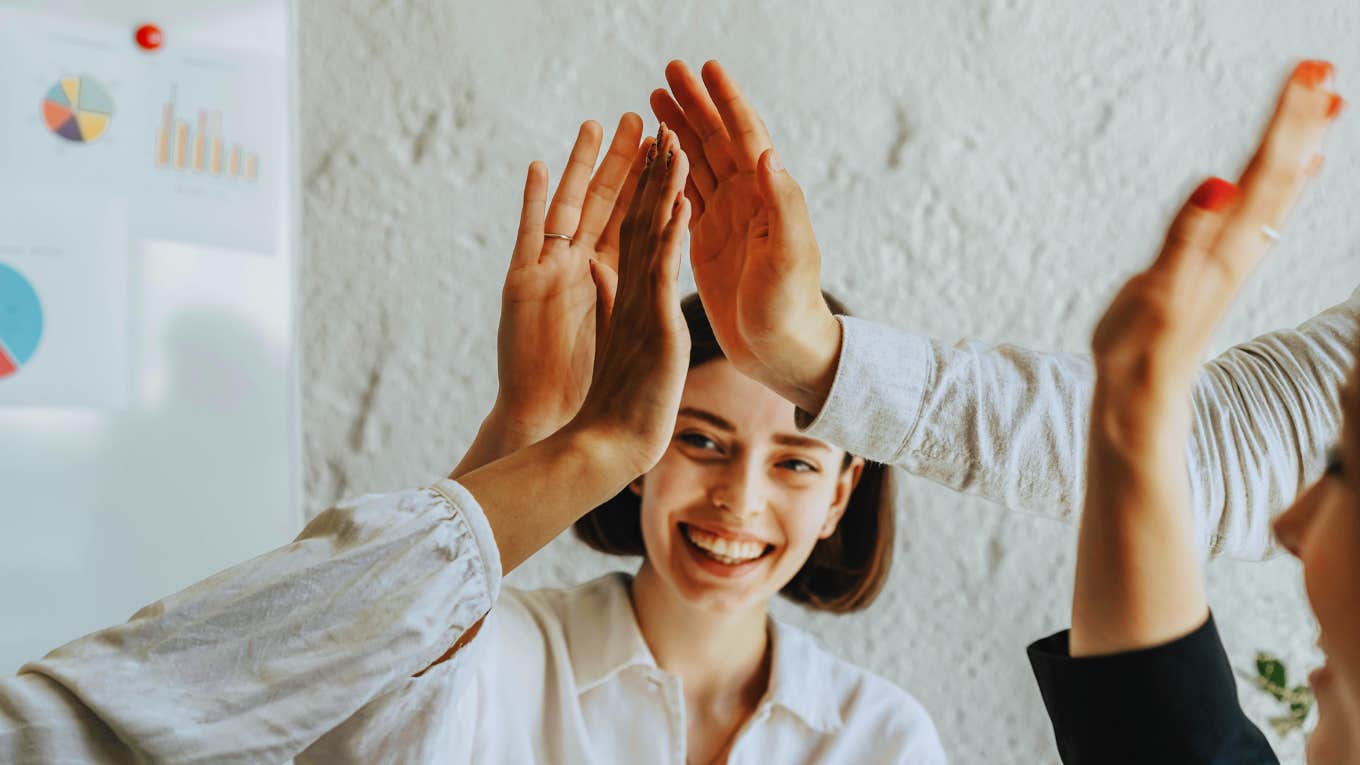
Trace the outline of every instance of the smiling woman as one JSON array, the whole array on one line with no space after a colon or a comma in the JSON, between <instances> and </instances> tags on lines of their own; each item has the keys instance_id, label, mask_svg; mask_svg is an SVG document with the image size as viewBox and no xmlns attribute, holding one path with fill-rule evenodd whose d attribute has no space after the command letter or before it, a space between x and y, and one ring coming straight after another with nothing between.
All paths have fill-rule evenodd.
<instances>
[{"instance_id":1,"label":"smiling woman","mask_svg":"<svg viewBox=\"0 0 1360 765\"><path fill-rule=\"evenodd\" d=\"M725 540L763 542L760 560L780 555L779 572L797 562L791 577L766 583L788 599L822 611L847 612L866 608L880 591L890 567L895 531L890 474L881 463L865 460L824 442L797 434L790 405L735 369L723 354L697 294L683 300L682 308L691 337L690 370L678 419L675 443L648 477L639 478L625 490L575 523L574 532L588 545L604 553L631 556L667 549L666 538L682 540L697 564L714 575L734 578L755 567L735 559ZM732 501L756 502L768 491L794 497L815 496L829 480L844 497L838 497L801 560L788 554L785 529L768 529L773 521L731 506ZM730 498L732 471L768 472L770 490L745 482L745 496ZM844 303L824 292L827 305L836 315L850 315ZM703 497L686 497L687 493L705 492L715 510L705 516ZM674 515L674 535L665 533L670 515ZM770 414L756 411L760 402L769 403ZM758 460L762 463L748 469L746 463Z\"/></svg>"}]
</instances>

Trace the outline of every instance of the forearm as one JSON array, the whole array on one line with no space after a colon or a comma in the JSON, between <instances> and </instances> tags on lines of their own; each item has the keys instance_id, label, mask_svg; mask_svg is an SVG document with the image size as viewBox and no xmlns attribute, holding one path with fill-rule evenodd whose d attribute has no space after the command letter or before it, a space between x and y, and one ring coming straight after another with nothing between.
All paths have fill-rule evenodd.
<instances>
[{"instance_id":1,"label":"forearm","mask_svg":"<svg viewBox=\"0 0 1360 765\"><path fill-rule=\"evenodd\" d=\"M1071 640L1072 656L1109 654L1162 644L1191 632L1203 623L1208 611L1199 552L1195 543L1184 450L1188 411L1184 403L1174 401L1163 417L1154 414L1160 406L1128 395L1097 390L1092 404L1087 490L1079 535Z\"/></svg>"},{"instance_id":2,"label":"forearm","mask_svg":"<svg viewBox=\"0 0 1360 765\"><path fill-rule=\"evenodd\" d=\"M492 533L480 508L458 485L443 481L430 488L375 495L319 513L293 542L218 573L139 611L127 622L75 640L23 668L20 675L0 682L0 762L7 752L24 751L35 761L218 761L248 743L254 760L285 762L393 684L424 668L493 606L500 589L500 574Z\"/></svg>"},{"instance_id":3,"label":"forearm","mask_svg":"<svg viewBox=\"0 0 1360 765\"><path fill-rule=\"evenodd\" d=\"M1070 354L1036 352L1016 346L968 342L957 345L852 317L843 317L844 339L830 393L815 420L802 411L798 421L808 435L827 440L858 455L900 468L962 492L976 494L1009 507L1062 518L1074 517L1081 497L1084 448L1094 373L1089 358Z\"/></svg>"},{"instance_id":4,"label":"forearm","mask_svg":"<svg viewBox=\"0 0 1360 765\"><path fill-rule=\"evenodd\" d=\"M449 476L453 480L458 480L466 474L511 454L552 434L557 429L537 422L509 416L498 405L493 407L481 424L478 434L462 459Z\"/></svg>"},{"instance_id":5,"label":"forearm","mask_svg":"<svg viewBox=\"0 0 1360 765\"><path fill-rule=\"evenodd\" d=\"M1013 345L969 341L953 344L859 319L848 318L833 385L817 418L800 411L799 422L807 434L966 493L976 494L1010 508L1074 520L1085 490L1084 470L1095 370L1088 355L1036 351ZM1294 329L1273 332L1234 347L1206 365L1193 387L1190 435L1187 442L1190 495L1199 547L1241 559L1262 559L1272 548L1269 518L1322 472L1323 452L1339 431L1338 389L1354 357L1353 347L1360 332L1360 293Z\"/></svg>"},{"instance_id":6,"label":"forearm","mask_svg":"<svg viewBox=\"0 0 1360 765\"><path fill-rule=\"evenodd\" d=\"M550 436L491 463L462 475L457 481L472 494L485 511L499 550L503 573L509 572L582 516L621 490L642 471L629 467L636 462L624 438L612 439L593 431L568 425Z\"/></svg>"}]
</instances>

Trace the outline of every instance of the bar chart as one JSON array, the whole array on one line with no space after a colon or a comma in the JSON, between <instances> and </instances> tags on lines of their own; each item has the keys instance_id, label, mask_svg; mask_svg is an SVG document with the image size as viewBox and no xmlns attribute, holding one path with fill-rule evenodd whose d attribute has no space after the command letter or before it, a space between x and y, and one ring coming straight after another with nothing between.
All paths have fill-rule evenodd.
<instances>
[{"instance_id":1,"label":"bar chart","mask_svg":"<svg viewBox=\"0 0 1360 765\"><path fill-rule=\"evenodd\" d=\"M260 172L258 155L239 144L228 141L223 133L223 113L219 110L199 109L195 125L177 113L177 93L173 92L163 107L161 123L157 130L155 149L155 166L171 171L251 182L258 180Z\"/></svg>"}]
</instances>

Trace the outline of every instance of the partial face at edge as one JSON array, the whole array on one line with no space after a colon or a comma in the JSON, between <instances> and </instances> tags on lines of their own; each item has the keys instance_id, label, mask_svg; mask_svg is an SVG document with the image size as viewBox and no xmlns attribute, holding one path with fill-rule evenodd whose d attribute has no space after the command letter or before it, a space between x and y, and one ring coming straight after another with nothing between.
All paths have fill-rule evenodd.
<instances>
[{"instance_id":1,"label":"partial face at edge","mask_svg":"<svg viewBox=\"0 0 1360 765\"><path fill-rule=\"evenodd\" d=\"M1282 544L1302 561L1306 591L1320 628L1319 644L1326 657L1326 664L1309 677L1317 702L1319 720L1307 743L1308 761L1317 765L1337 763L1360 763L1360 395L1353 380L1343 395L1343 438L1326 476L1300 496L1293 506L1275 521L1275 531Z\"/></svg>"},{"instance_id":2,"label":"partial face at edge","mask_svg":"<svg viewBox=\"0 0 1360 765\"><path fill-rule=\"evenodd\" d=\"M763 605L790 581L806 561L818 540L833 534L864 465L858 457L842 472L845 451L799 434L794 423L795 406L744 375L725 359L715 359L688 370L674 437L660 463L630 487L641 497L641 527L648 563L680 598L705 608L730 611Z\"/></svg>"}]
</instances>

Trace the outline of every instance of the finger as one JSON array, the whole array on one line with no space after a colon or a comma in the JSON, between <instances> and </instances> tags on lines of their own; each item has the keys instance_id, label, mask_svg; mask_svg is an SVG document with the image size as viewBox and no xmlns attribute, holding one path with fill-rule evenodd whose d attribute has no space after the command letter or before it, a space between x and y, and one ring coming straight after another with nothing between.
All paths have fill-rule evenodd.
<instances>
[{"instance_id":1,"label":"finger","mask_svg":"<svg viewBox=\"0 0 1360 765\"><path fill-rule=\"evenodd\" d=\"M579 223L587 185L598 155L602 138L602 127L592 120L587 120L581 127L561 179L550 204L545 223L545 233L556 233L574 236Z\"/></svg>"},{"instance_id":2,"label":"finger","mask_svg":"<svg viewBox=\"0 0 1360 765\"><path fill-rule=\"evenodd\" d=\"M661 233L659 250L660 264L659 271L663 284L673 286L678 278L683 252L682 243L690 222L692 207L690 201L681 193L676 193L667 224Z\"/></svg>"},{"instance_id":3,"label":"finger","mask_svg":"<svg viewBox=\"0 0 1360 765\"><path fill-rule=\"evenodd\" d=\"M741 172L752 172L756 169L759 157L773 146L763 121L733 81L716 61L708 61L701 70L703 80L723 122L732 146L732 154Z\"/></svg>"},{"instance_id":4,"label":"finger","mask_svg":"<svg viewBox=\"0 0 1360 765\"><path fill-rule=\"evenodd\" d=\"M539 161L533 161L529 167L524 190L521 217L515 246L512 255L510 267L512 269L536 263L543 248L544 240L544 208L546 201L548 178L546 165Z\"/></svg>"},{"instance_id":5,"label":"finger","mask_svg":"<svg viewBox=\"0 0 1360 765\"><path fill-rule=\"evenodd\" d=\"M1230 215L1238 206L1241 196L1240 188L1224 179L1214 177L1206 180L1197 187L1171 224L1162 249L1149 270L1173 277L1185 278L1196 272L1195 261L1203 261L1208 258Z\"/></svg>"},{"instance_id":6,"label":"finger","mask_svg":"<svg viewBox=\"0 0 1360 765\"><path fill-rule=\"evenodd\" d=\"M681 148L674 132L666 130L663 139L662 148L659 152L656 162L661 164L662 170L652 208L651 220L647 231L653 242L659 243L663 232L671 217L676 197L682 196L688 171L687 157Z\"/></svg>"},{"instance_id":7,"label":"finger","mask_svg":"<svg viewBox=\"0 0 1360 765\"><path fill-rule=\"evenodd\" d=\"M654 142L654 138L648 135L636 150L621 191L613 206L610 218L596 246L597 258L613 269L617 270L621 228L631 208L631 204L637 191L650 148Z\"/></svg>"},{"instance_id":8,"label":"finger","mask_svg":"<svg viewBox=\"0 0 1360 765\"><path fill-rule=\"evenodd\" d=\"M667 201L669 197L663 193L667 183L668 169L666 161L666 152L673 152L673 135L663 123L659 129L657 139L650 156L650 164L644 172L643 187L640 203L638 225L634 235L640 238L654 236L654 221L657 216L658 205L664 209L668 209Z\"/></svg>"},{"instance_id":9,"label":"finger","mask_svg":"<svg viewBox=\"0 0 1360 765\"><path fill-rule=\"evenodd\" d=\"M791 242L811 231L811 223L805 197L800 186L783 167L775 150L771 148L763 152L759 158L757 176L757 189L764 204L762 212L767 220L763 225L780 241Z\"/></svg>"},{"instance_id":10,"label":"finger","mask_svg":"<svg viewBox=\"0 0 1360 765\"><path fill-rule=\"evenodd\" d=\"M656 142L651 140L648 146L641 175L621 228L618 267L619 280L629 295L632 291L628 286L634 283L634 275L638 270L637 260L640 250L638 243L639 238L645 235L645 226L649 219L650 203L655 195L655 181L659 171L655 160L658 150Z\"/></svg>"},{"instance_id":11,"label":"finger","mask_svg":"<svg viewBox=\"0 0 1360 765\"><path fill-rule=\"evenodd\" d=\"M588 187L579 225L574 240L587 248L593 248L610 218L627 175L642 134L642 117L629 111L620 120L615 135L605 156Z\"/></svg>"},{"instance_id":12,"label":"finger","mask_svg":"<svg viewBox=\"0 0 1360 765\"><path fill-rule=\"evenodd\" d=\"M702 215L705 208L703 196L699 191L694 181L694 169L691 164L690 171L690 175L686 181L685 195L690 200L692 209L691 216L691 221L697 217Z\"/></svg>"},{"instance_id":13,"label":"finger","mask_svg":"<svg viewBox=\"0 0 1360 765\"><path fill-rule=\"evenodd\" d=\"M1209 178L1198 187L1173 221L1161 252L1146 273L1153 283L1163 284L1168 305L1180 306L1179 320L1185 323L1179 329L1194 347L1193 354L1198 354L1225 313L1235 296L1241 280L1234 276L1214 273L1221 265L1215 260L1214 251L1228 221L1240 206L1241 192L1237 186L1218 178Z\"/></svg>"},{"instance_id":14,"label":"finger","mask_svg":"<svg viewBox=\"0 0 1360 765\"><path fill-rule=\"evenodd\" d=\"M711 196L716 186L716 179L703 152L702 143L688 122L683 111L668 90L658 89L652 92L650 100L653 112L661 122L665 123L676 132L682 147L688 156L691 164L690 173L698 193L702 196Z\"/></svg>"},{"instance_id":15,"label":"finger","mask_svg":"<svg viewBox=\"0 0 1360 765\"><path fill-rule=\"evenodd\" d=\"M613 269L593 258L589 263L591 277L596 289L595 325L596 350L594 356L593 375L592 379L598 379L599 368L604 355L603 351L612 318L614 303L617 292L618 276Z\"/></svg>"},{"instance_id":16,"label":"finger","mask_svg":"<svg viewBox=\"0 0 1360 765\"><path fill-rule=\"evenodd\" d=\"M1263 227L1278 233L1301 195L1321 153L1324 138L1339 109L1339 99L1331 89L1332 73L1330 64L1318 61L1304 61L1296 68L1284 88L1261 143L1239 182L1242 193L1241 205L1225 226L1216 251L1233 278L1245 278L1269 249L1274 240Z\"/></svg>"},{"instance_id":17,"label":"finger","mask_svg":"<svg viewBox=\"0 0 1360 765\"><path fill-rule=\"evenodd\" d=\"M682 61L674 60L666 68L665 75L675 99L682 109L690 128L694 131L715 179L719 182L736 173L737 168L728 136L720 114L702 83Z\"/></svg>"}]
</instances>

